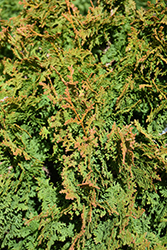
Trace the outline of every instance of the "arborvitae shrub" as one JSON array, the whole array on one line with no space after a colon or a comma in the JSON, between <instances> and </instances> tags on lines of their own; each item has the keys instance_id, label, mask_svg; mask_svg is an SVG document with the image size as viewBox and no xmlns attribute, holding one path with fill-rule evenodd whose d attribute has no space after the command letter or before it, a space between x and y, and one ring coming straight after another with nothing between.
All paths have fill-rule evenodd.
<instances>
[{"instance_id":1,"label":"arborvitae shrub","mask_svg":"<svg viewBox=\"0 0 167 250\"><path fill-rule=\"evenodd\" d=\"M164 1L149 6L147 11L143 9L137 11L133 0L117 2L105 0L98 2L96 7L92 3L86 16L82 15L72 2L59 0L27 1L23 0L24 8L20 15L4 22L0 36L0 47L9 47L13 56L5 56L1 62L0 93L1 137L0 148L0 243L1 249L28 250L43 249L104 249L142 249L167 249L166 225L167 217L166 201L167 139L165 130L167 114L166 85L166 48L167 10Z\"/></svg>"}]
</instances>

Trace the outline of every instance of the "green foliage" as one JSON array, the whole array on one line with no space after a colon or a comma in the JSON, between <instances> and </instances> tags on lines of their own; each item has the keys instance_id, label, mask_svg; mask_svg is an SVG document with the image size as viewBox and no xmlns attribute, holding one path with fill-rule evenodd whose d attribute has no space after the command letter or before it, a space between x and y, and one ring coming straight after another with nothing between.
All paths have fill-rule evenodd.
<instances>
[{"instance_id":1,"label":"green foliage","mask_svg":"<svg viewBox=\"0 0 167 250\"><path fill-rule=\"evenodd\" d=\"M7 21L2 21L2 30L0 34L0 48L8 47L8 52L1 61L0 92L0 195L0 249L31 250L35 249L44 250L104 249L165 250L167 246L167 211L166 206L167 188L166 175L167 167L166 132L162 133L165 128L167 116L166 83L166 48L167 10L163 0L156 4L149 4L148 9L136 10L136 5L132 0L116 1L107 0L91 2L87 15L81 13L72 1L47 0L39 1L23 0L24 10L17 16Z\"/></svg>"},{"instance_id":2,"label":"green foliage","mask_svg":"<svg viewBox=\"0 0 167 250\"><path fill-rule=\"evenodd\" d=\"M147 9L148 7L148 1L146 0L135 0L137 8L138 9L142 7L143 8ZM150 1L152 4L156 4L156 0L152 0Z\"/></svg>"},{"instance_id":3,"label":"green foliage","mask_svg":"<svg viewBox=\"0 0 167 250\"><path fill-rule=\"evenodd\" d=\"M0 10L1 8L0 18L1 20L6 19L8 19L14 16L17 16L23 8L23 7L20 3L19 5L19 0L12 0L14 1L6 0L1 0L0 3Z\"/></svg>"}]
</instances>

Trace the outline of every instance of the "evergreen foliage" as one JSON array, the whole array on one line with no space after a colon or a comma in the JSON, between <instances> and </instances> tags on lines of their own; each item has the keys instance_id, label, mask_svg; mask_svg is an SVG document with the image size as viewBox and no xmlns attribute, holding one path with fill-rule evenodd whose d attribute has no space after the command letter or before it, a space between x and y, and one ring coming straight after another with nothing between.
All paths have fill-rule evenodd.
<instances>
[{"instance_id":1,"label":"evergreen foliage","mask_svg":"<svg viewBox=\"0 0 167 250\"><path fill-rule=\"evenodd\" d=\"M6 20L14 16L17 16L23 8L23 7L20 3L19 5L19 0L11 0L13 1L7 0L1 0L0 3L0 10L1 10L0 14L0 18L1 20L5 19Z\"/></svg>"},{"instance_id":2,"label":"evergreen foliage","mask_svg":"<svg viewBox=\"0 0 167 250\"><path fill-rule=\"evenodd\" d=\"M166 206L167 190L167 135L166 131L167 109L166 61L167 47L167 9L163 0L159 1L155 4L149 3L148 9L137 9L134 0L106 0L91 2L87 15L81 14L78 8L70 0L23 0L23 9L17 17L1 21L2 27L0 34L0 49L8 48L8 52L1 59L0 94L0 218L0 249L26 250L48 250L101 249L162 250L167 248L167 210Z\"/></svg>"}]
</instances>

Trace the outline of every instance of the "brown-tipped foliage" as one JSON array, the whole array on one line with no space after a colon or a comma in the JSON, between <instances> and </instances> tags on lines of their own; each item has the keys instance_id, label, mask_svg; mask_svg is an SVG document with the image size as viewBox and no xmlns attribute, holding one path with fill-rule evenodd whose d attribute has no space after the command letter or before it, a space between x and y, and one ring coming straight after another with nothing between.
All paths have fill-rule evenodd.
<instances>
[{"instance_id":1,"label":"brown-tipped foliage","mask_svg":"<svg viewBox=\"0 0 167 250\"><path fill-rule=\"evenodd\" d=\"M114 250L118 249L149 250L167 249L166 225L167 217L166 201L167 193L166 185L167 155L166 122L167 118L166 55L167 10L164 2L160 1L154 5L150 3L148 10L143 9L137 10L133 0L117 1L102 0L97 2L95 7L92 1L87 15L83 16L72 1L47 0L37 1L23 0L24 7L20 15L4 22L0 34L0 48L8 47L12 55L1 60L0 93L0 139L0 249L55 250L93 249Z\"/></svg>"}]
</instances>

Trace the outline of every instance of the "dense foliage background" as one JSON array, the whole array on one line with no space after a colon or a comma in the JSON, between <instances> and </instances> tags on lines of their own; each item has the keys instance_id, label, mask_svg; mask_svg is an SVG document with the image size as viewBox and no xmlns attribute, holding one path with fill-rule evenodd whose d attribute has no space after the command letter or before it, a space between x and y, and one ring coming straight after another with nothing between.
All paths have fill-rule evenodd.
<instances>
[{"instance_id":1,"label":"dense foliage background","mask_svg":"<svg viewBox=\"0 0 167 250\"><path fill-rule=\"evenodd\" d=\"M14 16L17 16L23 8L23 5L19 4L19 0L11 0L13 1L7 0L1 0L0 3L0 10L1 10L0 14L0 18L1 20L6 19L6 20Z\"/></svg>"},{"instance_id":2,"label":"dense foliage background","mask_svg":"<svg viewBox=\"0 0 167 250\"><path fill-rule=\"evenodd\" d=\"M23 8L23 5L22 5L20 0L12 0L14 1L6 0L1 0L0 3L1 14L0 15L0 19L8 19L14 16L17 16ZM91 4L89 0L74 0L72 1L78 9L79 8L80 11L82 15L88 14L87 13L90 6L91 8ZM136 5L137 9L142 8L140 7L147 8L147 0L135 0ZM98 5L96 4L100 1L94 0L91 2L95 5ZM150 2L154 4L156 3L156 0L151 0Z\"/></svg>"},{"instance_id":3,"label":"dense foliage background","mask_svg":"<svg viewBox=\"0 0 167 250\"><path fill-rule=\"evenodd\" d=\"M0 210L0 249L27 250L42 249L105 249L148 249L167 249L167 210L166 206L167 190L167 148L166 126L167 114L166 56L167 52L167 9L164 1L149 3L147 8L137 8L133 0L110 0L94 1L89 4L86 0L82 6L76 1L49 0L23 0L21 13L8 20L1 13L0 51L1 56L0 79Z\"/></svg>"}]
</instances>

